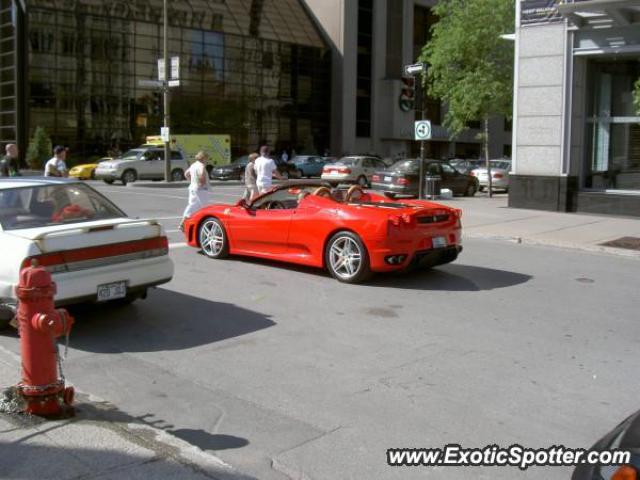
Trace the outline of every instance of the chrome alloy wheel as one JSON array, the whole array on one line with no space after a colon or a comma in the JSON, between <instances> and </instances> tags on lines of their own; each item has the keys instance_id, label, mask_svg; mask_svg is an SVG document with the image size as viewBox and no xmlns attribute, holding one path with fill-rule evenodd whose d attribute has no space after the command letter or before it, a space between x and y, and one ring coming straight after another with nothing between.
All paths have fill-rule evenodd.
<instances>
[{"instance_id":1,"label":"chrome alloy wheel","mask_svg":"<svg viewBox=\"0 0 640 480\"><path fill-rule=\"evenodd\" d=\"M343 279L347 280L355 276L358 272L362 263L362 252L358 244L350 237L346 236L342 236L335 239L330 248L329 257L331 267L337 276Z\"/></svg>"},{"instance_id":2,"label":"chrome alloy wheel","mask_svg":"<svg viewBox=\"0 0 640 480\"><path fill-rule=\"evenodd\" d=\"M217 257L223 252L225 244L225 234L220 224L212 218L204 222L201 227L199 237L201 247L205 254L210 257Z\"/></svg>"}]
</instances>

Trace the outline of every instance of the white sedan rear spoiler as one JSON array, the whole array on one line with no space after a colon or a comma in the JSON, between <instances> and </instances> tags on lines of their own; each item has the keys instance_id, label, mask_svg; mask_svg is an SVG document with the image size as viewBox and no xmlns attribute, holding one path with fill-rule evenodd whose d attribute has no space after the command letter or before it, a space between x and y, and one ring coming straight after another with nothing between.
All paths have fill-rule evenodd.
<instances>
[{"instance_id":1,"label":"white sedan rear spoiler","mask_svg":"<svg viewBox=\"0 0 640 480\"><path fill-rule=\"evenodd\" d=\"M62 229L49 232L44 232L32 238L36 242L43 240L46 238L52 238L71 235L77 233L90 233L93 231L97 231L111 229L129 228L139 226L156 226L158 235L160 235L162 228L160 224L157 220L141 220L135 219L129 221L111 224L80 226L74 226L66 229Z\"/></svg>"}]
</instances>

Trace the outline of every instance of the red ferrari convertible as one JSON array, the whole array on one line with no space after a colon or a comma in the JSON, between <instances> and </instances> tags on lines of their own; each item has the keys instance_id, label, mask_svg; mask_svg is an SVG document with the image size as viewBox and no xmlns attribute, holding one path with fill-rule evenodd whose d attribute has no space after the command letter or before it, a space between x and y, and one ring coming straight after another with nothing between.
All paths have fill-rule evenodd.
<instances>
[{"instance_id":1,"label":"red ferrari convertible","mask_svg":"<svg viewBox=\"0 0 640 480\"><path fill-rule=\"evenodd\" d=\"M335 189L324 183L311 181L281 184L249 203L242 200L233 205L210 205L197 212L185 224L185 235L189 245L201 249L208 257L220 259L232 254L251 256L328 269L333 277L342 282L355 283L363 281L373 272L384 272L400 270L413 266L436 266L454 261L461 251L461 210L422 200L392 200L384 196L364 191L358 186L352 186L348 191Z\"/></svg>"}]
</instances>

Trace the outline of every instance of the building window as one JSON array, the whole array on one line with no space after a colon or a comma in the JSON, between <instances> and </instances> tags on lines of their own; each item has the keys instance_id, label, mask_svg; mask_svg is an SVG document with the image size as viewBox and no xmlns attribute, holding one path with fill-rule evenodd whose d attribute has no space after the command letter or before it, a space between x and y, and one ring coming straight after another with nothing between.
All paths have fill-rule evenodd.
<instances>
[{"instance_id":1,"label":"building window","mask_svg":"<svg viewBox=\"0 0 640 480\"><path fill-rule=\"evenodd\" d=\"M632 100L633 83L640 77L640 64L636 61L591 61L588 72L589 91L591 96L587 121L588 145L586 163L585 187L602 190L640 190L640 117L634 112Z\"/></svg>"},{"instance_id":2,"label":"building window","mask_svg":"<svg viewBox=\"0 0 640 480\"><path fill-rule=\"evenodd\" d=\"M372 43L373 21L373 0L358 0L358 21L357 50L357 79L356 102L356 137L371 137L371 104L372 82Z\"/></svg>"}]
</instances>

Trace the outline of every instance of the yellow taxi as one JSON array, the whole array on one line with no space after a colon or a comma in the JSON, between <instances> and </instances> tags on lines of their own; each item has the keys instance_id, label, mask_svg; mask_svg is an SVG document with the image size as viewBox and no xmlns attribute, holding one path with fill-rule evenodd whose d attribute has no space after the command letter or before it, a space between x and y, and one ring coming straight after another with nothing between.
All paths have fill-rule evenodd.
<instances>
[{"instance_id":1,"label":"yellow taxi","mask_svg":"<svg viewBox=\"0 0 640 480\"><path fill-rule=\"evenodd\" d=\"M85 164L77 165L71 168L69 172L69 176L74 178L83 179L95 179L95 170L98 164L99 163L105 161L112 160L112 157L104 157L93 163L89 163Z\"/></svg>"}]
</instances>

